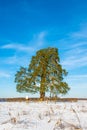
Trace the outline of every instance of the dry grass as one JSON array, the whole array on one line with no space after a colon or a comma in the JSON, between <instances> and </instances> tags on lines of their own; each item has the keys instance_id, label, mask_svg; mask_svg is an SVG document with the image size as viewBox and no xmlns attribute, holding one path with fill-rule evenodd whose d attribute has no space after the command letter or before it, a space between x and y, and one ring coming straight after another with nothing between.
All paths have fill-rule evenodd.
<instances>
[{"instance_id":1,"label":"dry grass","mask_svg":"<svg viewBox=\"0 0 87 130\"><path fill-rule=\"evenodd\" d=\"M59 104L55 104L55 105L48 104L48 102L44 102L43 104L47 106L40 108L42 107L38 107L36 104L36 106L41 109L40 110L39 112L37 108L36 107L35 111L34 110L34 109L27 107L25 108L29 108L29 109L15 110L19 107L15 108L10 106L7 112L9 118L5 121L4 120L1 124L3 125L7 123L11 123L12 126L19 126L19 124L22 129L25 128L27 129L31 127L32 129L33 130L33 127L36 127L38 125L37 122L42 122L46 120L47 125L49 125L54 122L53 126L53 130L83 130L84 127L82 127L80 118L78 112L80 113L81 112L85 112L81 114L87 113L86 107L78 105L76 102L77 106L73 106L73 102L69 107L66 102L65 104L64 102ZM69 113L71 113L70 122L68 118L63 119L65 118L64 117L68 114L66 110L69 110ZM34 113L33 112L35 112L36 115L34 116L36 117L33 117ZM29 103L27 104L25 103L26 106L30 105ZM77 122L74 122L74 118L75 120ZM66 114L65 115L65 116L62 115ZM16 113L14 112L16 111ZM33 114L32 116L32 112ZM6 128L5 130L7 130Z\"/></svg>"}]
</instances>

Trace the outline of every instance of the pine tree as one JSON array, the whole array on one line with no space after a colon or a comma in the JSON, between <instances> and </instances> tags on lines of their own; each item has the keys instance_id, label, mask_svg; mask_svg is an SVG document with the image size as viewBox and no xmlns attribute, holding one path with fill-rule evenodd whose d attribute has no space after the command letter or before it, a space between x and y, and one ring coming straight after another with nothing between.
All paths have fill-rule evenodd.
<instances>
[{"instance_id":1,"label":"pine tree","mask_svg":"<svg viewBox=\"0 0 87 130\"><path fill-rule=\"evenodd\" d=\"M47 49L42 49L36 52L36 56L32 56L31 62L30 63L28 67L29 68L20 67L20 70L16 73L15 77L15 81L17 84L17 86L16 87L18 92L26 92L35 93L39 92L40 94L40 98L44 99L45 95L46 92L50 92L50 95L58 96L56 95L61 94L66 94L70 88L69 87L67 83L63 81L64 78L67 74L66 70L62 68L62 65L60 64L60 60L57 48L45 48Z\"/></svg>"}]
</instances>

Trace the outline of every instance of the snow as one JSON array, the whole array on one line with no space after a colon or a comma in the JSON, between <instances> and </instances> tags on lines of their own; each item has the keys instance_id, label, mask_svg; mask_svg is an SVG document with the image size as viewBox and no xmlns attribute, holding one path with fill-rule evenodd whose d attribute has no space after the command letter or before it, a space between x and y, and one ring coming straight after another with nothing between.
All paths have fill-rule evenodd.
<instances>
[{"instance_id":1,"label":"snow","mask_svg":"<svg viewBox=\"0 0 87 130\"><path fill-rule=\"evenodd\" d=\"M68 102L49 102L43 101L45 102L0 102L0 130L87 130L87 101Z\"/></svg>"}]
</instances>

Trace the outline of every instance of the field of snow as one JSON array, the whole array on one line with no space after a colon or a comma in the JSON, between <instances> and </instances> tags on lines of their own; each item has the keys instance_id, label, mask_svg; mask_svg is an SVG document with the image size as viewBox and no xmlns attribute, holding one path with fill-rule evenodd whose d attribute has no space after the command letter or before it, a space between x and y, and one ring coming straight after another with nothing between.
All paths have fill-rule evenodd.
<instances>
[{"instance_id":1,"label":"field of snow","mask_svg":"<svg viewBox=\"0 0 87 130\"><path fill-rule=\"evenodd\" d=\"M69 102L47 102L43 101L45 102L0 102L0 130L87 130L87 101Z\"/></svg>"}]
</instances>

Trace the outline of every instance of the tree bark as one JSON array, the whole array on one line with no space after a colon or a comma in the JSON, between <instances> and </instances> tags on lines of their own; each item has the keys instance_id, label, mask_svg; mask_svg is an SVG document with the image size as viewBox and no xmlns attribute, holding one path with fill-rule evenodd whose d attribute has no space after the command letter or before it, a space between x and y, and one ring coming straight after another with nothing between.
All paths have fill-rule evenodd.
<instances>
[{"instance_id":1,"label":"tree bark","mask_svg":"<svg viewBox=\"0 0 87 130\"><path fill-rule=\"evenodd\" d=\"M40 92L40 97L43 101L45 97L45 75L44 73L41 77L41 81Z\"/></svg>"},{"instance_id":2,"label":"tree bark","mask_svg":"<svg viewBox=\"0 0 87 130\"><path fill-rule=\"evenodd\" d=\"M40 97L43 101L45 97L45 92L41 92L40 90Z\"/></svg>"}]
</instances>

